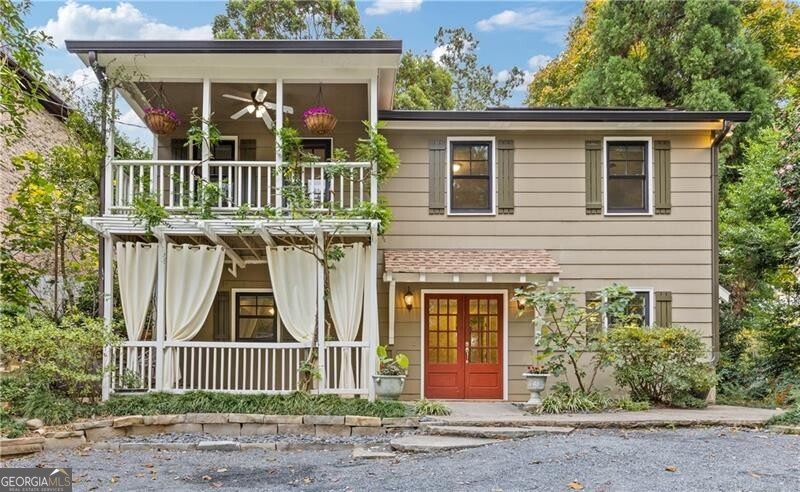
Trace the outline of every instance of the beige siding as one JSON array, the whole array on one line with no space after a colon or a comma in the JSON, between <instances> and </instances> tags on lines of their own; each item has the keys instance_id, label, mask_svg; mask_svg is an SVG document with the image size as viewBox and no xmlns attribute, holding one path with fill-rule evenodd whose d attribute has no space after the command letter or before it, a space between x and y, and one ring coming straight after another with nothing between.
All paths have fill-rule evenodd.
<instances>
[{"instance_id":1,"label":"beige siding","mask_svg":"<svg viewBox=\"0 0 800 492\"><path fill-rule=\"evenodd\" d=\"M402 162L399 172L384 185L381 191L393 210L394 220L389 232L381 243L381 249L428 248L470 248L547 249L561 265L560 282L582 291L597 290L613 282L673 293L673 323L695 328L710 345L712 314L712 258L710 168L710 135L706 132L656 132L647 134L614 130L606 134L591 132L482 132L474 134L514 140L515 150L515 214L486 217L454 217L428 214L428 143L430 139L469 135L464 132L431 132L387 131L390 144L399 152ZM585 214L584 141L627 135L646 135L658 140L671 140L672 208L670 215L611 217ZM418 309L406 311L401 298L407 286L399 284L395 301L396 323L396 341L394 349L408 354L412 361L405 397L419 397L421 384L420 313ZM527 397L520 373L530 361L532 338L531 320L517 317L515 302L509 302L509 398L516 401ZM475 284L411 285L417 303L421 288L486 289L513 289L519 285ZM379 304L382 342L386 341L388 326L388 287L379 279ZM600 383L607 384L611 381L606 375ZM379 272L383 272L382 257Z\"/></svg>"}]
</instances>

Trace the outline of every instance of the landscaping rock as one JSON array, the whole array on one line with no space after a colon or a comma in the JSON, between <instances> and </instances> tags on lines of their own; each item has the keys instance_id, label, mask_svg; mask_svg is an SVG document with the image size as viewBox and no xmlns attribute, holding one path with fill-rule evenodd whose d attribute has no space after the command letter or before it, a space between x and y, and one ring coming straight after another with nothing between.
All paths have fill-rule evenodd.
<instances>
[{"instance_id":1,"label":"landscaping rock","mask_svg":"<svg viewBox=\"0 0 800 492\"><path fill-rule=\"evenodd\" d=\"M233 423L254 423L259 424L264 423L264 415L258 414L230 414L228 417L228 422Z\"/></svg>"},{"instance_id":2,"label":"landscaping rock","mask_svg":"<svg viewBox=\"0 0 800 492\"><path fill-rule=\"evenodd\" d=\"M44 422L40 419L30 419L25 422L25 425L31 430L35 430L44 427Z\"/></svg>"},{"instance_id":3,"label":"landscaping rock","mask_svg":"<svg viewBox=\"0 0 800 492\"><path fill-rule=\"evenodd\" d=\"M256 443L241 443L239 447L243 450L250 449L275 450L276 450L276 443L264 443L258 442Z\"/></svg>"},{"instance_id":4,"label":"landscaping rock","mask_svg":"<svg viewBox=\"0 0 800 492\"><path fill-rule=\"evenodd\" d=\"M124 428L114 428L109 426L107 427L99 427L87 429L84 432L88 441L96 442L125 436L126 432Z\"/></svg>"},{"instance_id":5,"label":"landscaping rock","mask_svg":"<svg viewBox=\"0 0 800 492\"><path fill-rule=\"evenodd\" d=\"M7 445L4 442L3 445L0 445L0 456L12 456L17 455L35 453L43 450L43 444Z\"/></svg>"},{"instance_id":6,"label":"landscaping rock","mask_svg":"<svg viewBox=\"0 0 800 492\"><path fill-rule=\"evenodd\" d=\"M415 428L419 426L419 420L415 418L405 417L399 418L383 418L381 423L384 427L403 428Z\"/></svg>"},{"instance_id":7,"label":"landscaping rock","mask_svg":"<svg viewBox=\"0 0 800 492\"><path fill-rule=\"evenodd\" d=\"M107 427L111 427L113 424L113 420L109 419L105 419L107 420L102 420L79 422L72 424L73 429L78 430L83 430L99 428Z\"/></svg>"},{"instance_id":8,"label":"landscaping rock","mask_svg":"<svg viewBox=\"0 0 800 492\"><path fill-rule=\"evenodd\" d=\"M196 423L184 423L182 424L178 424L168 425L164 427L164 433L203 433L203 425Z\"/></svg>"},{"instance_id":9,"label":"landscaping rock","mask_svg":"<svg viewBox=\"0 0 800 492\"><path fill-rule=\"evenodd\" d=\"M44 434L44 438L61 439L79 437L84 437L84 431L54 431L52 432L48 432Z\"/></svg>"},{"instance_id":10,"label":"landscaping rock","mask_svg":"<svg viewBox=\"0 0 800 492\"><path fill-rule=\"evenodd\" d=\"M268 424L303 424L303 416L285 415L263 415L263 423Z\"/></svg>"},{"instance_id":11,"label":"landscaping rock","mask_svg":"<svg viewBox=\"0 0 800 492\"><path fill-rule=\"evenodd\" d=\"M80 432L80 437L48 438L45 439L44 446L44 450L54 449L58 449L71 448L75 447L80 446L86 443L86 440L82 432Z\"/></svg>"},{"instance_id":12,"label":"landscaping rock","mask_svg":"<svg viewBox=\"0 0 800 492\"><path fill-rule=\"evenodd\" d=\"M120 417L113 419L113 427L118 428L123 427L127 427L135 425L143 425L143 416L139 415L137 416L128 416Z\"/></svg>"},{"instance_id":13,"label":"landscaping rock","mask_svg":"<svg viewBox=\"0 0 800 492\"><path fill-rule=\"evenodd\" d=\"M784 425L773 425L768 428L773 431L785 434L800 435L800 426Z\"/></svg>"},{"instance_id":14,"label":"landscaping rock","mask_svg":"<svg viewBox=\"0 0 800 492\"><path fill-rule=\"evenodd\" d=\"M352 426L369 427L381 427L381 420L379 417L361 416L355 416L347 415L345 418L344 424Z\"/></svg>"},{"instance_id":15,"label":"landscaping rock","mask_svg":"<svg viewBox=\"0 0 800 492\"><path fill-rule=\"evenodd\" d=\"M297 424L284 424L278 423L278 434L285 435L289 434L308 435L315 435L315 425Z\"/></svg>"},{"instance_id":16,"label":"landscaping rock","mask_svg":"<svg viewBox=\"0 0 800 492\"><path fill-rule=\"evenodd\" d=\"M344 416L337 416L315 415L307 415L303 417L303 423L313 425L344 425Z\"/></svg>"},{"instance_id":17,"label":"landscaping rock","mask_svg":"<svg viewBox=\"0 0 800 492\"><path fill-rule=\"evenodd\" d=\"M316 425L315 435L319 436L342 437L346 437L351 435L351 427L346 425Z\"/></svg>"},{"instance_id":18,"label":"landscaping rock","mask_svg":"<svg viewBox=\"0 0 800 492\"><path fill-rule=\"evenodd\" d=\"M24 437L22 438L0 439L0 447L13 446L19 446L39 444L44 444L44 437Z\"/></svg>"},{"instance_id":19,"label":"landscaping rock","mask_svg":"<svg viewBox=\"0 0 800 492\"><path fill-rule=\"evenodd\" d=\"M197 443L196 449L206 451L238 451L240 448L240 443L232 441L204 441Z\"/></svg>"},{"instance_id":20,"label":"landscaping rock","mask_svg":"<svg viewBox=\"0 0 800 492\"><path fill-rule=\"evenodd\" d=\"M392 448L399 451L414 452L431 452L464 449L478 447L499 442L498 440L490 439L460 437L446 436L431 436L421 435L419 436L412 436L402 437L392 440L390 444Z\"/></svg>"},{"instance_id":21,"label":"landscaping rock","mask_svg":"<svg viewBox=\"0 0 800 492\"><path fill-rule=\"evenodd\" d=\"M212 424L223 424L228 423L228 414L222 413L191 413L186 415L186 423Z\"/></svg>"},{"instance_id":22,"label":"landscaping rock","mask_svg":"<svg viewBox=\"0 0 800 492\"><path fill-rule=\"evenodd\" d=\"M162 415L144 416L144 425L169 425L185 423L186 421L186 415L182 414L176 415L170 415Z\"/></svg>"},{"instance_id":23,"label":"landscaping rock","mask_svg":"<svg viewBox=\"0 0 800 492\"><path fill-rule=\"evenodd\" d=\"M264 424L246 423L241 424L241 436L260 435L273 435L277 434L278 430L278 424Z\"/></svg>"},{"instance_id":24,"label":"landscaping rock","mask_svg":"<svg viewBox=\"0 0 800 492\"><path fill-rule=\"evenodd\" d=\"M351 431L351 435L356 436L373 436L386 434L387 430L382 427L364 427L354 426Z\"/></svg>"},{"instance_id":25,"label":"landscaping rock","mask_svg":"<svg viewBox=\"0 0 800 492\"><path fill-rule=\"evenodd\" d=\"M203 432L209 434L224 436L241 436L241 425L237 423L208 423L203 425Z\"/></svg>"},{"instance_id":26,"label":"landscaping rock","mask_svg":"<svg viewBox=\"0 0 800 492\"><path fill-rule=\"evenodd\" d=\"M127 434L132 436L141 435L148 435L165 433L167 426L163 425L135 425L127 428Z\"/></svg>"}]
</instances>

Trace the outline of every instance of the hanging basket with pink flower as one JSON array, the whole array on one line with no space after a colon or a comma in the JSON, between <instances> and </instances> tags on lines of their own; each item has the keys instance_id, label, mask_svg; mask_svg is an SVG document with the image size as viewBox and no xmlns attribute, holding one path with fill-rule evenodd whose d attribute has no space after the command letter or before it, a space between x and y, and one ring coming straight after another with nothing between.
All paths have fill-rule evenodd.
<instances>
[{"instance_id":1,"label":"hanging basket with pink flower","mask_svg":"<svg viewBox=\"0 0 800 492\"><path fill-rule=\"evenodd\" d=\"M334 129L337 123L337 118L332 114L330 109L326 106L313 106L304 111L303 116L303 120L306 128L318 135L323 135L331 133Z\"/></svg>"},{"instance_id":2,"label":"hanging basket with pink flower","mask_svg":"<svg viewBox=\"0 0 800 492\"><path fill-rule=\"evenodd\" d=\"M167 135L173 133L175 129L180 123L181 121L176 112L170 109L161 107L149 107L144 110L145 114L145 122L148 128L156 135Z\"/></svg>"}]
</instances>

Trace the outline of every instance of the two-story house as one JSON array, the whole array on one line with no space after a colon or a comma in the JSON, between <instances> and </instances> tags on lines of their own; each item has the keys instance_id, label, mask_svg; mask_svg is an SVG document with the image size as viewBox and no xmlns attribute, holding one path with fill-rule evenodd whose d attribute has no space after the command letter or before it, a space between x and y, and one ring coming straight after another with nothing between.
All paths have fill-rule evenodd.
<instances>
[{"instance_id":1,"label":"two-story house","mask_svg":"<svg viewBox=\"0 0 800 492\"><path fill-rule=\"evenodd\" d=\"M512 290L535 280L573 286L589 299L601 288L615 282L630 286L637 294L637 306L646 325L682 325L696 329L707 343L710 358L717 352L717 147L733 126L750 116L742 112L696 112L666 109L574 109L500 108L473 112L392 110L394 82L402 50L401 42L386 40L310 41L67 41L68 50L107 75L120 68L140 74L117 90L142 117L149 106L168 106L186 122L194 107L202 117L201 133L220 130L216 144L187 145L187 123L154 138L153 161L119 161L110 149L105 168L103 216L85 218L105 239L106 249L104 293L109 324L116 261L128 341L107 351L106 362L116 369L105 382L106 393L125 390L287 392L300 386L309 350L319 351L313 362L321 377L314 385L319 392L373 396L374 348L383 343L411 359L404 398L523 400L527 397L522 374L530 361L533 333L530 316L521 316ZM378 188L373 162L329 163L334 147L353 152L363 133L362 121L385 124L381 130L401 159L399 170ZM320 157L303 165L300 183L314 214L299 216L288 209L280 130L287 124L299 130L306 150ZM342 243L343 256L330 272L330 295L326 296L323 266L307 252L309 237L319 248L332 238ZM145 193L170 213L150 234L135 214L135 199ZM323 103L339 121L322 136L303 125L303 112ZM189 209L200 183L215 183L220 192L210 216L200 217ZM385 198L394 214L389 230L380 236L376 219L357 216L363 202L375 203Z\"/></svg>"}]
</instances>

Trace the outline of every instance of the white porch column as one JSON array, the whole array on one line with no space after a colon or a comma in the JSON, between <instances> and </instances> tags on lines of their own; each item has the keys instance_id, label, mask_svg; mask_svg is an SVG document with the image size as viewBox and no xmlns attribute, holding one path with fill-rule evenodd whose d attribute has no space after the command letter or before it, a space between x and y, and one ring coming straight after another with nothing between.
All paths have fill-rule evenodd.
<instances>
[{"instance_id":1,"label":"white porch column","mask_svg":"<svg viewBox=\"0 0 800 492\"><path fill-rule=\"evenodd\" d=\"M369 340L367 365L368 373L367 380L369 400L375 400L375 390L371 375L376 374L376 350L379 343L379 322L377 300L377 284L378 228L377 221L373 221L370 227L371 231L369 271L368 285L364 285L366 289L369 289L370 295L367 300L368 310L369 315L368 322L365 326L367 329L367 339Z\"/></svg>"},{"instance_id":2,"label":"white porch column","mask_svg":"<svg viewBox=\"0 0 800 492\"><path fill-rule=\"evenodd\" d=\"M371 126L375 128L378 122L378 90L377 77L372 77L370 80L369 93L369 121ZM377 162L372 162L372 169L370 183L370 199L371 203L376 204L378 201Z\"/></svg>"},{"instance_id":3,"label":"white porch column","mask_svg":"<svg viewBox=\"0 0 800 492\"><path fill-rule=\"evenodd\" d=\"M202 132L203 136L201 149L202 167L202 178L206 183L210 178L209 163L211 152L209 137L209 122L211 115L211 83L209 78L203 78L202 101Z\"/></svg>"},{"instance_id":4,"label":"white porch column","mask_svg":"<svg viewBox=\"0 0 800 492\"><path fill-rule=\"evenodd\" d=\"M276 99L275 103L277 108L275 116L275 145L276 143L275 156L276 163L275 190L276 208L280 214L283 206L282 195L282 191L283 179L281 166L283 161L283 157L281 145L280 133L283 126L283 108L284 102L283 79L276 79Z\"/></svg>"},{"instance_id":5,"label":"white porch column","mask_svg":"<svg viewBox=\"0 0 800 492\"><path fill-rule=\"evenodd\" d=\"M167 241L165 236L161 235L158 241L158 258L156 292L156 358L155 375L156 379L155 386L156 391L160 391L164 390L163 386L164 356L165 327L166 319L166 271Z\"/></svg>"},{"instance_id":6,"label":"white porch column","mask_svg":"<svg viewBox=\"0 0 800 492\"><path fill-rule=\"evenodd\" d=\"M105 252L103 260L104 273L102 294L103 296L103 307L104 327L106 331L110 333L112 329L113 311L113 271L114 243L111 235L106 235L103 239ZM111 373L109 369L111 361L111 347L106 345L103 350L103 360L102 399L105 401L109 399L111 391Z\"/></svg>"},{"instance_id":7,"label":"white porch column","mask_svg":"<svg viewBox=\"0 0 800 492\"><path fill-rule=\"evenodd\" d=\"M318 392L327 389L327 373L325 347L325 301L324 284L325 268L321 262L317 261L317 320L318 364L321 378L318 382ZM317 245L321 254L325 254L324 233L318 223L317 226Z\"/></svg>"},{"instance_id":8,"label":"white porch column","mask_svg":"<svg viewBox=\"0 0 800 492\"><path fill-rule=\"evenodd\" d=\"M109 91L108 112L104 117L106 120L106 134L105 149L104 172L104 196L105 200L103 213L108 216L111 212L111 207L114 201L113 190L113 183L115 178L113 162L115 153L115 128L114 119L116 90L112 88ZM106 250L106 255L114 254L110 250Z\"/></svg>"}]
</instances>

